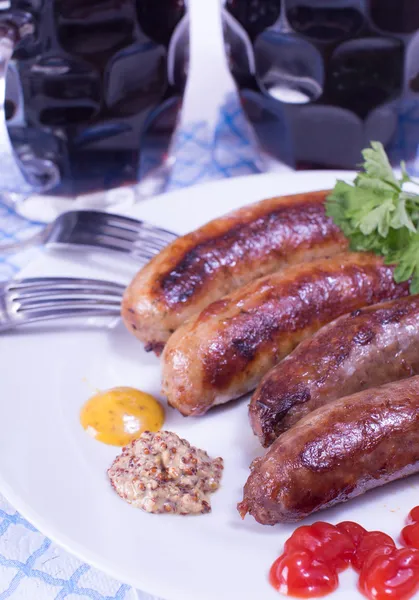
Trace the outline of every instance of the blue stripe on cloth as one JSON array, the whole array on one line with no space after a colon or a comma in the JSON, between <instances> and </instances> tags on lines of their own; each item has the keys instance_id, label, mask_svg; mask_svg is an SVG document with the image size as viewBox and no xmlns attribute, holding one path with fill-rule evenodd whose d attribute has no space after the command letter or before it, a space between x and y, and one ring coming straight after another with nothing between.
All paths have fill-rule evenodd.
<instances>
[{"instance_id":1,"label":"blue stripe on cloth","mask_svg":"<svg viewBox=\"0 0 419 600\"><path fill-rule=\"evenodd\" d=\"M68 579L54 577L47 573L33 568L34 563L51 547L51 541L44 537L44 540L38 549L33 552L25 562L13 559L8 559L0 553L0 566L19 570L18 571L7 588L0 593L0 600L6 600L11 597L24 577L29 577L38 579L49 586L61 588L54 597L57 600L63 600L68 596L72 594L87 597L93 600L123 600L130 588L124 584L120 585L118 589L114 595L105 595L92 588L78 585L80 578L91 570L91 567L86 564L81 564Z\"/></svg>"}]
</instances>

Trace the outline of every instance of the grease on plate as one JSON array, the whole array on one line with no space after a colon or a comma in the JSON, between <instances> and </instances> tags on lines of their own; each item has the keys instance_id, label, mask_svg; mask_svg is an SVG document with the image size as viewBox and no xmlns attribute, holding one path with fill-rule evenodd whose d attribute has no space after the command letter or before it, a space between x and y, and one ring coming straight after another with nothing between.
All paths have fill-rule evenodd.
<instances>
[{"instance_id":1,"label":"grease on plate","mask_svg":"<svg viewBox=\"0 0 419 600\"><path fill-rule=\"evenodd\" d=\"M97 440L110 445L123 446L137 438L145 431L157 431L162 427L164 420L164 410L161 405L153 396L131 387L116 387L106 391L97 393L86 402L80 413L80 421L83 428L93 437Z\"/></svg>"}]
</instances>

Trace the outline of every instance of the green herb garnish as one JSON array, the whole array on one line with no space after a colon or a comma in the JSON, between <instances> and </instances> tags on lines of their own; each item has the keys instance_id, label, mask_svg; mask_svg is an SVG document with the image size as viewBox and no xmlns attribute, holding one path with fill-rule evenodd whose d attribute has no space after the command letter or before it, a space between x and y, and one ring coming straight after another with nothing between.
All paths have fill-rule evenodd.
<instances>
[{"instance_id":1,"label":"green herb garnish","mask_svg":"<svg viewBox=\"0 0 419 600\"><path fill-rule=\"evenodd\" d=\"M341 229L350 242L350 249L357 251L371 251L385 257L386 264L396 264L394 278L397 283L411 279L410 290L412 294L419 293L419 195L404 191L403 186L408 182L417 185L408 174L404 163L401 163L401 178L396 178L382 144L378 142L371 142L371 147L362 152L364 160L363 171L358 174L353 185L338 180L332 192L326 200L326 212Z\"/></svg>"}]
</instances>

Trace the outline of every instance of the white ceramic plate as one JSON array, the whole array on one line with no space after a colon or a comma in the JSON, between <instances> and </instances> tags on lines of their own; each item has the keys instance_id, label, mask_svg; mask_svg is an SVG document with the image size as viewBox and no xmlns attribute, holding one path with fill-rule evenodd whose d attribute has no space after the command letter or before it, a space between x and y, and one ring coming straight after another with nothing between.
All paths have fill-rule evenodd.
<instances>
[{"instance_id":1,"label":"white ceramic plate","mask_svg":"<svg viewBox=\"0 0 419 600\"><path fill-rule=\"evenodd\" d=\"M112 490L105 471L119 450L94 441L82 430L78 420L80 407L95 390L122 385L134 386L156 395L160 392L159 360L143 351L140 343L128 334L120 322L91 319L81 324L26 328L0 337L0 488L12 504L48 536L83 559L135 587L169 600L273 600L279 597L267 583L267 571L294 527L288 526L262 527L249 516L242 522L236 510L251 460L261 451L247 422L247 401L239 401L218 409L202 418L187 419L168 409L165 428L175 431L214 456L221 456L226 460L221 489L212 498L213 512L209 515L188 518L148 515L124 503ZM130 209L129 213L181 233L185 232L229 210L268 196L332 187L337 173L318 172L248 177L208 184L161 197ZM358 521L370 530L380 528L397 537L408 511L418 502L418 478L410 478L323 513L320 518L335 522L346 519ZM25 270L24 276L63 275L102 277L127 282L136 269L131 261L96 253L48 253ZM332 598L357 598L356 577L349 571L341 577L341 586Z\"/></svg>"}]
</instances>

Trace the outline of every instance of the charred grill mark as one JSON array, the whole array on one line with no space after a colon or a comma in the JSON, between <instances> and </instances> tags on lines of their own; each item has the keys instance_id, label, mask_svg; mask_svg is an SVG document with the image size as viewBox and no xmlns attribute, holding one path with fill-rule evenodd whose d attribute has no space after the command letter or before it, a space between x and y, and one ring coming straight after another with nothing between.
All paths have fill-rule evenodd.
<instances>
[{"instance_id":1,"label":"charred grill mark","mask_svg":"<svg viewBox=\"0 0 419 600\"><path fill-rule=\"evenodd\" d=\"M247 361L251 361L254 357L255 353L255 344L250 341L251 340L245 339L233 339L232 344L237 352L237 354Z\"/></svg>"},{"instance_id":2,"label":"charred grill mark","mask_svg":"<svg viewBox=\"0 0 419 600\"><path fill-rule=\"evenodd\" d=\"M301 385L296 389L287 394L283 394L281 398L281 403L280 407L276 406L275 402L270 402L271 399L276 397L278 389L273 380L268 380L263 387L260 396L264 399L261 401L256 401L256 410L259 417L258 423L260 427L260 432L265 438L265 445L277 438L277 429L279 424L292 407L299 404L303 404L310 401L311 395L309 388L305 385ZM270 386L272 389L272 393L270 393Z\"/></svg>"},{"instance_id":3,"label":"charred grill mark","mask_svg":"<svg viewBox=\"0 0 419 600\"><path fill-rule=\"evenodd\" d=\"M353 338L353 342L355 345L359 345L363 346L367 345L373 341L375 337L375 336L374 332L370 329L366 328L363 328L356 332Z\"/></svg>"},{"instance_id":4,"label":"charred grill mark","mask_svg":"<svg viewBox=\"0 0 419 600\"><path fill-rule=\"evenodd\" d=\"M144 346L144 350L147 352L155 352L156 356L160 356L164 348L165 344L161 342L157 342L151 341Z\"/></svg>"},{"instance_id":5,"label":"charred grill mark","mask_svg":"<svg viewBox=\"0 0 419 600\"><path fill-rule=\"evenodd\" d=\"M281 358L280 335L301 330L301 339L294 339L294 347L304 336L305 328L317 328L360 305L374 304L385 300L408 295L408 283L396 284L393 278L393 268L378 262L353 264L350 261L338 268L311 267L310 273L303 271L300 277L290 282L283 281L281 286L269 285L270 278L265 278L263 299L257 307L247 311L247 315L240 313L230 319L228 327L220 329L217 340L203 359L204 376L205 382L219 390L226 389L236 374L244 370L265 351L269 353L275 358L274 362ZM364 333L359 336L358 343L368 343L368 335ZM340 349L341 360L345 359L350 347Z\"/></svg>"},{"instance_id":6,"label":"charred grill mark","mask_svg":"<svg viewBox=\"0 0 419 600\"><path fill-rule=\"evenodd\" d=\"M409 301L402 305L392 306L388 307L384 306L381 310L374 310L373 312L367 307L363 309L359 309L351 313L351 316L355 318L360 317L365 321L365 326L379 325L394 324L401 322L404 317L414 313L418 310L419 302L419 298L410 297Z\"/></svg>"},{"instance_id":7,"label":"charred grill mark","mask_svg":"<svg viewBox=\"0 0 419 600\"><path fill-rule=\"evenodd\" d=\"M351 345L351 341L347 339L346 343L342 343L337 350L337 353L335 359L336 368L338 368L348 357L350 353Z\"/></svg>"},{"instance_id":8,"label":"charred grill mark","mask_svg":"<svg viewBox=\"0 0 419 600\"><path fill-rule=\"evenodd\" d=\"M233 268L238 261L262 261L274 253L278 256L286 256L292 248L304 249L315 245L343 241L342 234L330 218L326 217L323 202L305 199L298 203L284 204L256 219L238 223L220 235L211 236L186 251L173 268L160 278L158 292L163 300L169 307L188 302L220 268ZM322 201L327 194L323 193L320 198Z\"/></svg>"},{"instance_id":9,"label":"charred grill mark","mask_svg":"<svg viewBox=\"0 0 419 600\"><path fill-rule=\"evenodd\" d=\"M390 309L380 314L380 323L384 325L392 323L397 323L401 321L401 320L406 314L411 313L413 308L416 310L417 303L412 303L402 308L401 307L394 309Z\"/></svg>"}]
</instances>

